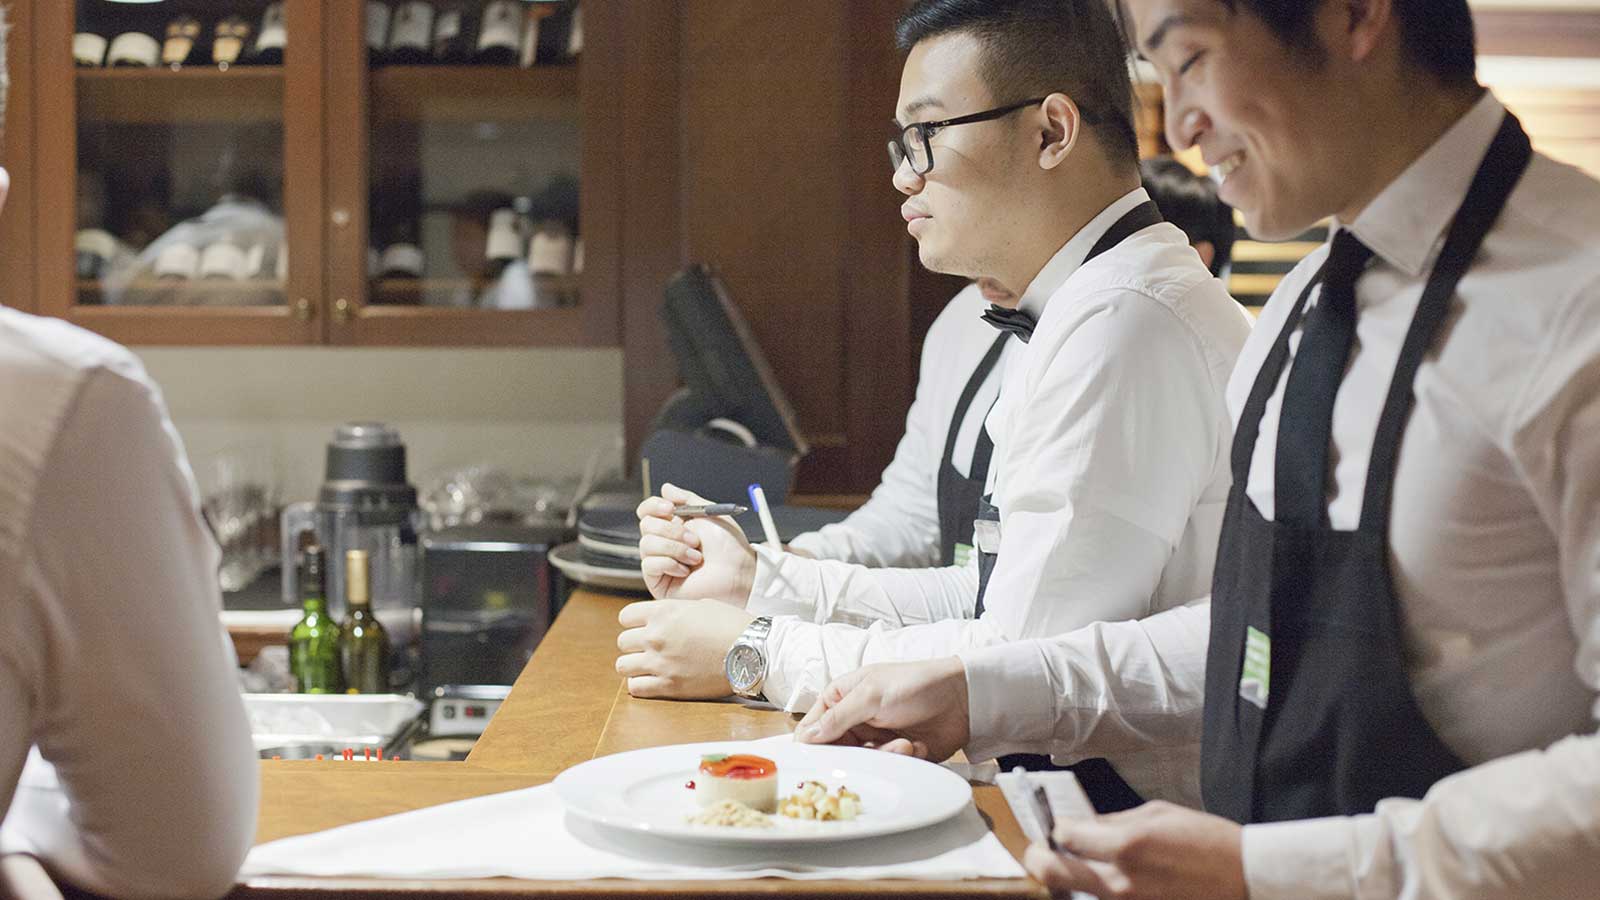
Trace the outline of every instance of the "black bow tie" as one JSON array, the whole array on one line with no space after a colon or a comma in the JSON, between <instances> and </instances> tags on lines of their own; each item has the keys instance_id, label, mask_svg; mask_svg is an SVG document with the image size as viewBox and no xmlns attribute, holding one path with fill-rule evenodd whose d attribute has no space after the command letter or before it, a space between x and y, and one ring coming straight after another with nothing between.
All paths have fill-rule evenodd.
<instances>
[{"instance_id":1,"label":"black bow tie","mask_svg":"<svg viewBox=\"0 0 1600 900\"><path fill-rule=\"evenodd\" d=\"M996 305L992 305L982 316L983 320L1002 332L1014 333L1023 343L1029 342L1037 324L1036 318L1031 314L1019 309L1008 309Z\"/></svg>"}]
</instances>

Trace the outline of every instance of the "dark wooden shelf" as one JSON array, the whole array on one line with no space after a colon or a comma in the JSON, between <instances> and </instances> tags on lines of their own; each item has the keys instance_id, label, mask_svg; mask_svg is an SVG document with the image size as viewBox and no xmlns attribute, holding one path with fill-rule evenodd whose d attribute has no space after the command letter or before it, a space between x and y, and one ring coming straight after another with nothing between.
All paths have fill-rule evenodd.
<instances>
[{"instance_id":1,"label":"dark wooden shelf","mask_svg":"<svg viewBox=\"0 0 1600 900\"><path fill-rule=\"evenodd\" d=\"M577 119L579 112L579 75L576 65L556 65L525 68L510 66L416 66L383 66L370 70L371 108L376 118L404 121L429 120L475 121L484 120L518 120L554 117Z\"/></svg>"},{"instance_id":2,"label":"dark wooden shelf","mask_svg":"<svg viewBox=\"0 0 1600 900\"><path fill-rule=\"evenodd\" d=\"M76 69L79 117L81 121L140 123L282 120L284 111L284 78L281 66L234 66L224 70L213 67Z\"/></svg>"},{"instance_id":3,"label":"dark wooden shelf","mask_svg":"<svg viewBox=\"0 0 1600 900\"><path fill-rule=\"evenodd\" d=\"M424 278L420 279L380 278L370 282L369 304L376 306L451 309L489 313L498 313L508 311L491 308L455 306L445 302L428 303L430 298L454 298L464 291L481 291L484 284L465 278ZM538 309L564 308L576 305L581 283L581 275L547 276L540 283L554 290L561 300L559 307L539 307Z\"/></svg>"},{"instance_id":4,"label":"dark wooden shelf","mask_svg":"<svg viewBox=\"0 0 1600 900\"><path fill-rule=\"evenodd\" d=\"M108 306L104 303L105 286L100 280L80 279L76 283L79 304L112 309L134 307L161 309L200 307L212 309L230 309L244 306L259 307L284 307L285 284L277 279L251 279L239 281L223 279L198 279L183 281L142 280L127 286L129 297L159 297L173 302L147 304L127 303ZM275 298L268 302L245 302L262 298ZM223 302L206 303L209 297Z\"/></svg>"},{"instance_id":5,"label":"dark wooden shelf","mask_svg":"<svg viewBox=\"0 0 1600 900\"><path fill-rule=\"evenodd\" d=\"M369 303L357 311L360 327L355 331L356 343L363 345L414 345L419 327L424 329L432 346L519 346L523 347L580 346L595 343L584 332L584 311L579 307L521 310L501 310ZM493 328L484 328L485 322L493 322Z\"/></svg>"}]
</instances>

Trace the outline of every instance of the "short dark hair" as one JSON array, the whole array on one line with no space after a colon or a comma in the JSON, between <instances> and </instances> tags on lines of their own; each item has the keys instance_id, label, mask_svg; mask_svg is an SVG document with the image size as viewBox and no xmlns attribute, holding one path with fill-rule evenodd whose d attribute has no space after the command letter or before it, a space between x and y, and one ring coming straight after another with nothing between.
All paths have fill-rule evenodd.
<instances>
[{"instance_id":1,"label":"short dark hair","mask_svg":"<svg viewBox=\"0 0 1600 900\"><path fill-rule=\"evenodd\" d=\"M1191 243L1209 241L1215 249L1210 269L1215 276L1227 272L1236 231L1232 208L1220 200L1216 185L1211 179L1198 175L1173 157L1157 157L1141 161L1142 183L1166 220L1184 231Z\"/></svg>"},{"instance_id":2,"label":"short dark hair","mask_svg":"<svg viewBox=\"0 0 1600 900\"><path fill-rule=\"evenodd\" d=\"M1398 19L1403 48L1414 64L1449 85L1471 84L1476 82L1476 46L1474 22L1467 0L1394 0L1393 7ZM1279 0L1218 0L1230 9L1243 8L1267 25L1286 45L1297 49L1322 52L1313 35L1313 20L1320 2L1283 2Z\"/></svg>"},{"instance_id":3,"label":"short dark hair","mask_svg":"<svg viewBox=\"0 0 1600 900\"><path fill-rule=\"evenodd\" d=\"M984 47L980 73L998 102L1010 102L1059 91L1067 93L1080 108L1087 124L1102 126L1097 130L1103 147L1112 159L1132 164L1138 157L1137 139L1132 122L1133 91L1128 68L1128 46L1105 0L914 0L896 26L897 45L903 53L926 40L960 31L974 35Z\"/></svg>"}]
</instances>

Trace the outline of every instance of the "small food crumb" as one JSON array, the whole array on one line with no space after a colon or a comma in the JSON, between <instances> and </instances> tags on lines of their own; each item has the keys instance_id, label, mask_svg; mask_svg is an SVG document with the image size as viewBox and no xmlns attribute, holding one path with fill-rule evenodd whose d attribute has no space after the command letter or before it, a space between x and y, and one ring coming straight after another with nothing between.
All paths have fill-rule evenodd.
<instances>
[{"instance_id":1,"label":"small food crumb","mask_svg":"<svg viewBox=\"0 0 1600 900\"><path fill-rule=\"evenodd\" d=\"M723 827L756 828L770 828L773 824L770 817L739 802L731 800L724 800L685 817L687 823Z\"/></svg>"}]
</instances>

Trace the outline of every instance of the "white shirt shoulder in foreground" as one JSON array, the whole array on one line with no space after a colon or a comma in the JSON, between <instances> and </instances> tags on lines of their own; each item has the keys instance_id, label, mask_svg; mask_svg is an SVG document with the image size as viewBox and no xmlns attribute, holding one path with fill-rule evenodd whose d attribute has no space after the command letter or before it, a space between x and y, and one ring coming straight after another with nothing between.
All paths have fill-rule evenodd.
<instances>
[{"instance_id":1,"label":"white shirt shoulder in foreground","mask_svg":"<svg viewBox=\"0 0 1600 900\"><path fill-rule=\"evenodd\" d=\"M925 567L938 565L941 534L938 505L938 479L949 430L962 392L999 333L980 318L989 305L975 284L970 284L952 298L928 330L924 340L915 397L906 419L906 429L893 458L867 502L843 521L797 537L789 546L818 559L829 559L875 567ZM952 465L957 472L967 477L983 419L997 396L1004 359L1020 351L1021 343L1013 340L1005 343L1000 360L974 396L953 444Z\"/></svg>"},{"instance_id":2,"label":"white shirt shoulder in foreground","mask_svg":"<svg viewBox=\"0 0 1600 900\"><path fill-rule=\"evenodd\" d=\"M218 623L217 551L200 518L193 479L158 392L132 353L73 326L0 308L0 516L0 852L25 852L43 859L58 876L97 893L120 897L206 897L226 893L253 837L259 777L231 654Z\"/></svg>"}]
</instances>

